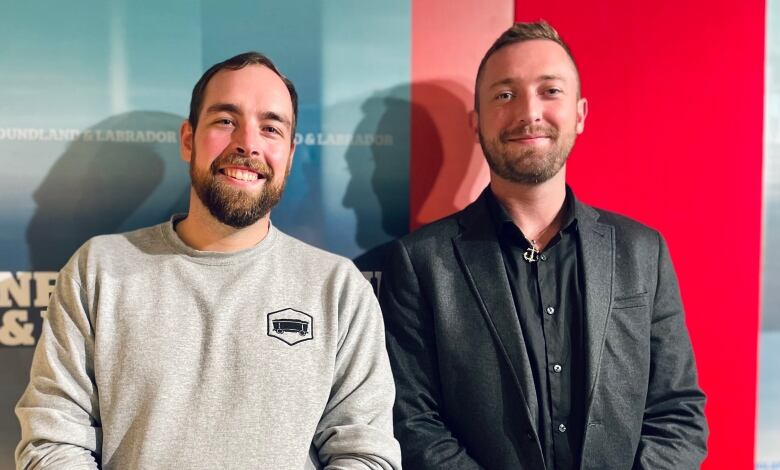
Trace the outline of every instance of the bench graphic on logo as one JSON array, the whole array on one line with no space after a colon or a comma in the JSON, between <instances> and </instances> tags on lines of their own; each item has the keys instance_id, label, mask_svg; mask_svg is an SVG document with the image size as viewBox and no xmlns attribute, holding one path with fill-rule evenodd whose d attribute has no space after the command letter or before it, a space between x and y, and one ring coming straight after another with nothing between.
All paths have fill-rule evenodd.
<instances>
[{"instance_id":1,"label":"bench graphic on logo","mask_svg":"<svg viewBox=\"0 0 780 470\"><path fill-rule=\"evenodd\" d=\"M301 342L313 339L313 318L309 315L303 312L289 308L277 311L267 314L267 334L284 342L289 345L294 345Z\"/></svg>"}]
</instances>

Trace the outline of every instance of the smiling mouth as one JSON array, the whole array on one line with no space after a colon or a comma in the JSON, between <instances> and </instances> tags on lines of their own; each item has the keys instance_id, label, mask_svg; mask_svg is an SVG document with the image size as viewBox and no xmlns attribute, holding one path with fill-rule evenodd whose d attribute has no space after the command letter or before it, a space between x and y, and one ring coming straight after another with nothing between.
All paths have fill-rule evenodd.
<instances>
[{"instance_id":1,"label":"smiling mouth","mask_svg":"<svg viewBox=\"0 0 780 470\"><path fill-rule=\"evenodd\" d=\"M219 170L220 173L226 176L240 181L251 182L256 181L260 179L264 179L264 176L250 170L238 168L234 168L224 168Z\"/></svg>"},{"instance_id":2,"label":"smiling mouth","mask_svg":"<svg viewBox=\"0 0 780 470\"><path fill-rule=\"evenodd\" d=\"M545 134L520 134L516 135L510 136L511 139L517 139L521 140L534 139L545 138L549 138L549 135Z\"/></svg>"},{"instance_id":3,"label":"smiling mouth","mask_svg":"<svg viewBox=\"0 0 780 470\"><path fill-rule=\"evenodd\" d=\"M512 136L506 139L505 138L505 142L537 142L545 139L549 139L550 137L546 135L538 135L530 136L522 135L520 136Z\"/></svg>"}]
</instances>

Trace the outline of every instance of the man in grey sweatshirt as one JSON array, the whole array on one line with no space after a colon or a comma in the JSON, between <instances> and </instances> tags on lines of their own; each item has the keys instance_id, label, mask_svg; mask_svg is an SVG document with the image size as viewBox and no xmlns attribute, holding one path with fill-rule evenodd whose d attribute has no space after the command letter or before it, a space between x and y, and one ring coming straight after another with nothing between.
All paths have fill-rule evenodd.
<instances>
[{"instance_id":1,"label":"man in grey sweatshirt","mask_svg":"<svg viewBox=\"0 0 780 470\"><path fill-rule=\"evenodd\" d=\"M263 54L245 53L215 65L204 74L193 90L190 113L180 130L181 157L189 162L192 185L189 212L160 225L129 233L95 237L78 250L60 273L33 361L31 381L16 408L23 434L15 455L18 469L71 468L166 468L215 469L229 468L298 469L306 467L400 469L400 450L392 431L393 382L385 349L381 313L368 283L348 260L307 245L280 232L270 223L269 210L279 202L292 161L298 96L290 83Z\"/></svg>"}]
</instances>

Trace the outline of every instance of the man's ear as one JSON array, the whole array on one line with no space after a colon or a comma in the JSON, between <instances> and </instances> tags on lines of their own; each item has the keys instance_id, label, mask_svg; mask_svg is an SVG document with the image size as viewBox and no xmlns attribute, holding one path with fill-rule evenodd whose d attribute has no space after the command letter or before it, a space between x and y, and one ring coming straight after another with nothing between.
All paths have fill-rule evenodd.
<instances>
[{"instance_id":1,"label":"man's ear","mask_svg":"<svg viewBox=\"0 0 780 470\"><path fill-rule=\"evenodd\" d=\"M188 119L186 119L181 123L180 131L179 146L181 158L185 161L190 163L193 151L193 144L194 132Z\"/></svg>"},{"instance_id":2,"label":"man's ear","mask_svg":"<svg viewBox=\"0 0 780 470\"><path fill-rule=\"evenodd\" d=\"M577 103L577 115L576 132L579 136L584 130L585 122L588 112L588 102L586 98L580 98Z\"/></svg>"},{"instance_id":3,"label":"man's ear","mask_svg":"<svg viewBox=\"0 0 780 470\"><path fill-rule=\"evenodd\" d=\"M295 152L296 146L295 142L294 141L294 136L291 141L290 150L290 154L288 164L288 170L287 168L288 173L289 173L293 160Z\"/></svg>"},{"instance_id":4,"label":"man's ear","mask_svg":"<svg viewBox=\"0 0 780 470\"><path fill-rule=\"evenodd\" d=\"M478 114L476 110L471 110L469 113L469 126L473 133L475 141L479 142L479 118Z\"/></svg>"}]
</instances>

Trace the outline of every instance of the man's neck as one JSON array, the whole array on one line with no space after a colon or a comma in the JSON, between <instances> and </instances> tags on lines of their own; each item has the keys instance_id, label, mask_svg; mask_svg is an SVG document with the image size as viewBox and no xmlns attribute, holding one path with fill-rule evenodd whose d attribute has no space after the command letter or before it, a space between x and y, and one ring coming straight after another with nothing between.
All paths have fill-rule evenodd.
<instances>
[{"instance_id":1,"label":"man's neck","mask_svg":"<svg viewBox=\"0 0 780 470\"><path fill-rule=\"evenodd\" d=\"M534 239L540 247L544 247L555 235L560 228L561 221L559 215L563 207L566 195L565 182L565 168L549 180L540 184L528 185L512 182L501 178L491 172L491 189L496 198L516 225L529 240Z\"/></svg>"},{"instance_id":2,"label":"man's neck","mask_svg":"<svg viewBox=\"0 0 780 470\"><path fill-rule=\"evenodd\" d=\"M226 225L215 219L204 206L191 200L190 205L190 210L187 216L176 225L175 230L182 241L191 248L201 251L208 251L230 253L250 248L263 240L269 231L270 223L269 214L251 225L240 229Z\"/></svg>"}]
</instances>

